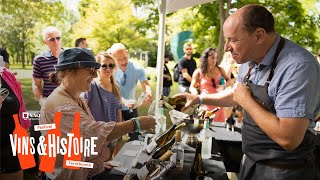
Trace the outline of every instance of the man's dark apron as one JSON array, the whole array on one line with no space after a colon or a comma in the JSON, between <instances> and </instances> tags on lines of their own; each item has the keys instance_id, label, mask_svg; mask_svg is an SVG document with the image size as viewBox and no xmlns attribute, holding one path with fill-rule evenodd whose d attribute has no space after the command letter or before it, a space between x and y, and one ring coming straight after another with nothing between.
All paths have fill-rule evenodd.
<instances>
[{"instance_id":1,"label":"man's dark apron","mask_svg":"<svg viewBox=\"0 0 320 180\"><path fill-rule=\"evenodd\" d=\"M241 164L239 178L240 180L259 179L282 180L286 179L290 180L294 179L301 180L299 179L307 180L320 179L319 174L313 153L314 147L314 140L315 136L308 131L307 131L301 144L293 151L287 151L280 146L267 136L259 127L247 112L245 110L242 131L242 138L243 142L242 146L244 155ZM262 85L256 85L249 81L250 74L253 67L250 67L248 72L244 80L252 92L255 99L269 111L275 114L276 113L273 102L270 99L268 95L268 87L273 75L276 64L276 60L284 45L284 40L281 36L281 39L274 56L269 76L267 81L264 86Z\"/></svg>"}]
</instances>

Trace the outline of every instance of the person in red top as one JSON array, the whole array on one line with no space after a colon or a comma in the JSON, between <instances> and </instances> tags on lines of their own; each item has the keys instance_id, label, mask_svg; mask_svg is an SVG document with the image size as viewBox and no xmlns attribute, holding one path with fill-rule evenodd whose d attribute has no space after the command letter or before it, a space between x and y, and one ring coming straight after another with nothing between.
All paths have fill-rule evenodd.
<instances>
[{"instance_id":1,"label":"person in red top","mask_svg":"<svg viewBox=\"0 0 320 180\"><path fill-rule=\"evenodd\" d=\"M215 48L209 48L205 49L202 54L200 60L200 68L197 69L193 74L190 89L191 94L213 94L219 92L219 91L224 89L227 84L228 86L231 82L230 79L227 75L223 68L219 67L217 64L218 59L218 55ZM214 120L220 122L224 122L226 118L225 112L224 111L222 107L221 109L214 114L216 115L214 119ZM207 110L212 110L217 106L205 105L207 106ZM227 83L225 84L224 79Z\"/></svg>"}]
</instances>

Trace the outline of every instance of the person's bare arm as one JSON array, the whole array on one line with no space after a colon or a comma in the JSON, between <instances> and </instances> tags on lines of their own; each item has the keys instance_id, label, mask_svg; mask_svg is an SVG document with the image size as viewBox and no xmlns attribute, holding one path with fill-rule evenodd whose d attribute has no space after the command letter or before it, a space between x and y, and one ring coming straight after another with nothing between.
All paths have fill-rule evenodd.
<instances>
[{"instance_id":1,"label":"person's bare arm","mask_svg":"<svg viewBox=\"0 0 320 180\"><path fill-rule=\"evenodd\" d=\"M203 102L203 104L219 106L224 107L229 107L238 105L233 99L233 89L227 89L218 93L213 94L197 95L193 95L188 93L184 93L178 94L172 97L178 97L187 101L185 107L182 108L182 111L186 110L189 107L193 105L201 103L200 102L200 97L202 98Z\"/></svg>"},{"instance_id":2,"label":"person's bare arm","mask_svg":"<svg viewBox=\"0 0 320 180\"><path fill-rule=\"evenodd\" d=\"M274 141L282 147L288 151L293 150L298 147L301 143L308 128L309 120L304 118L277 118L276 114L272 113L267 110L262 106L252 97L250 89L244 85L238 83L234 93L233 99L241 105L249 114L261 129Z\"/></svg>"},{"instance_id":3,"label":"person's bare arm","mask_svg":"<svg viewBox=\"0 0 320 180\"><path fill-rule=\"evenodd\" d=\"M129 133L133 132L135 130L133 120L127 120L129 121L120 122L116 123L115 126L111 132L107 137L107 141L110 141L118 138L121 137L126 134ZM151 116L139 116L138 118L138 122L139 120L141 130L148 130L155 127L156 123L154 118Z\"/></svg>"},{"instance_id":4,"label":"person's bare arm","mask_svg":"<svg viewBox=\"0 0 320 180\"><path fill-rule=\"evenodd\" d=\"M198 68L193 74L191 83L189 89L189 90L191 93L192 94L197 95L198 93L197 89L199 84L200 72L200 71Z\"/></svg>"},{"instance_id":5,"label":"person's bare arm","mask_svg":"<svg viewBox=\"0 0 320 180\"><path fill-rule=\"evenodd\" d=\"M40 78L34 78L33 76L32 85L33 93L38 101L40 101L43 97L43 92L42 83L42 79Z\"/></svg>"},{"instance_id":6,"label":"person's bare arm","mask_svg":"<svg viewBox=\"0 0 320 180\"><path fill-rule=\"evenodd\" d=\"M120 108L118 111L118 122L122 122L122 113Z\"/></svg>"},{"instance_id":7,"label":"person's bare arm","mask_svg":"<svg viewBox=\"0 0 320 180\"><path fill-rule=\"evenodd\" d=\"M187 79L187 81L191 82L192 81L192 77L188 74L188 72L186 68L182 69L181 70L181 71L183 78Z\"/></svg>"}]
</instances>

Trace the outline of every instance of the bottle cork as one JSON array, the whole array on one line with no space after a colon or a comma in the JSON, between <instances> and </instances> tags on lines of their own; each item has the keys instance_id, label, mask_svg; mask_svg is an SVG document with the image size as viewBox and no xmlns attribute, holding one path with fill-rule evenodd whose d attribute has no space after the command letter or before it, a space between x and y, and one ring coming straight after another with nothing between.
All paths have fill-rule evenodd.
<instances>
[{"instance_id":1,"label":"bottle cork","mask_svg":"<svg viewBox=\"0 0 320 180\"><path fill-rule=\"evenodd\" d=\"M181 131L179 130L177 130L175 134L175 142L181 142Z\"/></svg>"}]
</instances>

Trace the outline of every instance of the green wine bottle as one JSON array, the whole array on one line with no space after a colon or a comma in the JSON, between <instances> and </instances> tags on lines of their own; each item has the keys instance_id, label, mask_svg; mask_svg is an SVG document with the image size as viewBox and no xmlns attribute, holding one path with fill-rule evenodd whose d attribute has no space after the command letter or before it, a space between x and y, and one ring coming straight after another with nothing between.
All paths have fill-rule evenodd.
<instances>
[{"instance_id":1,"label":"green wine bottle","mask_svg":"<svg viewBox=\"0 0 320 180\"><path fill-rule=\"evenodd\" d=\"M173 131L174 131L177 125L175 124L172 126L166 131L156 137L152 139L150 143L146 146L146 150L148 154L152 153L155 149L155 148L163 146L167 141L167 139L169 135Z\"/></svg>"},{"instance_id":2,"label":"green wine bottle","mask_svg":"<svg viewBox=\"0 0 320 180\"><path fill-rule=\"evenodd\" d=\"M202 145L200 141L198 141L196 149L195 157L190 170L190 179L196 179L197 176L201 176L205 175L204 165L203 164L201 154Z\"/></svg>"},{"instance_id":3,"label":"green wine bottle","mask_svg":"<svg viewBox=\"0 0 320 180\"><path fill-rule=\"evenodd\" d=\"M169 141L165 144L163 146L159 147L156 149L151 157L153 158L151 159L159 159L163 154L167 152L167 150L171 148L175 141L175 138L174 137L169 140L171 141Z\"/></svg>"},{"instance_id":4,"label":"green wine bottle","mask_svg":"<svg viewBox=\"0 0 320 180\"><path fill-rule=\"evenodd\" d=\"M182 99L177 97L175 98L164 96L162 94L160 100L164 100L163 101L168 103L170 105L176 110L181 111L181 109L185 106L186 102L186 101Z\"/></svg>"}]
</instances>

